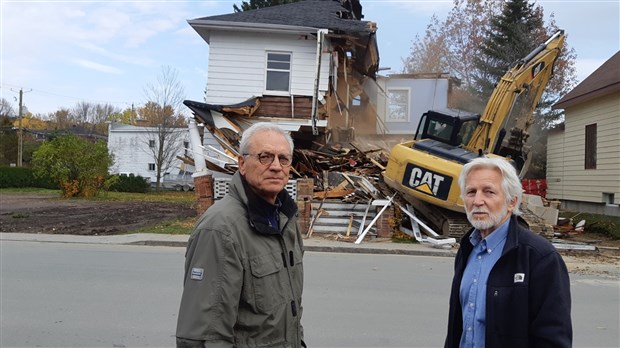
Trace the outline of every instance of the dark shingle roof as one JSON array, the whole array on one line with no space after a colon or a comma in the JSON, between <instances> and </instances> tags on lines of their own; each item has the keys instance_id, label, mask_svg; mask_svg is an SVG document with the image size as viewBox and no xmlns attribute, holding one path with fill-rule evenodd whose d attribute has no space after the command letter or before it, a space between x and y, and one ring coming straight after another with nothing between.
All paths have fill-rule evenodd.
<instances>
[{"instance_id":1,"label":"dark shingle roof","mask_svg":"<svg viewBox=\"0 0 620 348\"><path fill-rule=\"evenodd\" d=\"M553 105L553 109L562 109L591 100L595 98L607 95L614 92L620 91L620 51L619 51L596 70L573 89Z\"/></svg>"},{"instance_id":2,"label":"dark shingle roof","mask_svg":"<svg viewBox=\"0 0 620 348\"><path fill-rule=\"evenodd\" d=\"M339 0L307 0L297 2L235 13L198 18L193 21L220 21L242 23L254 23L308 27L320 29L329 29L337 32L358 33L373 33L377 30L367 21L362 21L354 18L353 12L346 9Z\"/></svg>"}]
</instances>

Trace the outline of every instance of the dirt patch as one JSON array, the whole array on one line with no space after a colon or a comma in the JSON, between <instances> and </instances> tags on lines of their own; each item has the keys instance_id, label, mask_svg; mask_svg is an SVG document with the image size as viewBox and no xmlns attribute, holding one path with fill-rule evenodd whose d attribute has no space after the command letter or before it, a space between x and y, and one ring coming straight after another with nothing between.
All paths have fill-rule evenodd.
<instances>
[{"instance_id":1,"label":"dirt patch","mask_svg":"<svg viewBox=\"0 0 620 348\"><path fill-rule=\"evenodd\" d=\"M35 233L85 235L110 235L127 233L143 227L154 226L165 221L196 216L196 210L189 206L177 203L102 201L92 201L80 199L64 199L54 195L23 193L1 193L0 198L0 232ZM620 255L618 251L619 241L596 235L583 234L570 239L565 242L587 242L600 247L599 251L589 252L561 251L571 273L593 274L620 279Z\"/></svg>"},{"instance_id":2,"label":"dirt patch","mask_svg":"<svg viewBox=\"0 0 620 348\"><path fill-rule=\"evenodd\" d=\"M196 216L196 211L192 207L177 203L145 202L104 201L92 201L80 199L63 199L53 195L22 193L1 193L0 198L0 232L37 233L83 235L109 235L126 233L144 227L153 226L165 221Z\"/></svg>"}]
</instances>

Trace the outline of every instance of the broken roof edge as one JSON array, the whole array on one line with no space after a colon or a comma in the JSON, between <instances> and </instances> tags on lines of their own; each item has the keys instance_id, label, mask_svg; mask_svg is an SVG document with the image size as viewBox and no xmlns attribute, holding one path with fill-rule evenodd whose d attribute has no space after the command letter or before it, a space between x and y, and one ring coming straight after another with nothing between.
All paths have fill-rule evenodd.
<instances>
[{"instance_id":1,"label":"broken roof edge","mask_svg":"<svg viewBox=\"0 0 620 348\"><path fill-rule=\"evenodd\" d=\"M236 22L217 20L194 19L192 20L187 20L188 24L196 29L194 26L207 29L218 30L235 29L239 31L277 31L297 33L297 32L301 33L314 32L322 28L302 26L279 24L256 23L246 22Z\"/></svg>"}]
</instances>

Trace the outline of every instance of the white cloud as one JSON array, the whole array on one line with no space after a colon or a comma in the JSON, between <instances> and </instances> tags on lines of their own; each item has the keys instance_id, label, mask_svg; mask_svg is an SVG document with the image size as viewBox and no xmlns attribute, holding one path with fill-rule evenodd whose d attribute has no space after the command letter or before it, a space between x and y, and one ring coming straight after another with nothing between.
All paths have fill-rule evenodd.
<instances>
[{"instance_id":1,"label":"white cloud","mask_svg":"<svg viewBox=\"0 0 620 348\"><path fill-rule=\"evenodd\" d=\"M79 65L86 68L106 73L115 74L122 74L122 70L119 69L111 66L98 63L87 60L81 59L75 59L74 62Z\"/></svg>"},{"instance_id":2,"label":"white cloud","mask_svg":"<svg viewBox=\"0 0 620 348\"><path fill-rule=\"evenodd\" d=\"M92 43L78 43L78 46L85 49L89 51L97 54L102 57L109 58L119 62L129 63L130 64L139 66L150 67L155 66L157 63L152 59L148 57L133 56L115 53L108 50L102 47L96 45Z\"/></svg>"}]
</instances>

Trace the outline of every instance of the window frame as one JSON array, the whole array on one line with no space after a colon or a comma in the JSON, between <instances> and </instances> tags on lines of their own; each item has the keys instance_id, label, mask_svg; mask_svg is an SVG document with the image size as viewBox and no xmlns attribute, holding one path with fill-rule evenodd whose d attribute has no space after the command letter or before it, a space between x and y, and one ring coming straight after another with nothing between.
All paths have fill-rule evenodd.
<instances>
[{"instance_id":1,"label":"window frame","mask_svg":"<svg viewBox=\"0 0 620 348\"><path fill-rule=\"evenodd\" d=\"M588 170L597 168L597 123L585 125L584 133L585 137L584 142L584 169Z\"/></svg>"},{"instance_id":2,"label":"window frame","mask_svg":"<svg viewBox=\"0 0 620 348\"><path fill-rule=\"evenodd\" d=\"M411 88L405 87L394 87L386 89L386 109L385 122L397 123L400 122L411 122ZM406 97L406 102L400 104L407 104L405 105L401 105L405 107L405 113L404 117L399 118L393 117L393 113L391 109L392 103L391 94L394 92L404 92Z\"/></svg>"},{"instance_id":3,"label":"window frame","mask_svg":"<svg viewBox=\"0 0 620 348\"><path fill-rule=\"evenodd\" d=\"M293 53L286 51L265 51L265 73L264 88L265 94L274 95L284 95L288 96L291 92L292 76L292 71ZM269 89L274 87L269 85L269 77L270 73L288 73L288 83L287 90L273 89ZM277 61L273 59L270 59L270 55L285 55L289 57L288 64L288 69L283 69L279 68L269 67L270 62L283 63L285 61Z\"/></svg>"},{"instance_id":4,"label":"window frame","mask_svg":"<svg viewBox=\"0 0 620 348\"><path fill-rule=\"evenodd\" d=\"M156 170L156 166L155 163L148 163L148 170L150 171L154 171Z\"/></svg>"}]
</instances>

